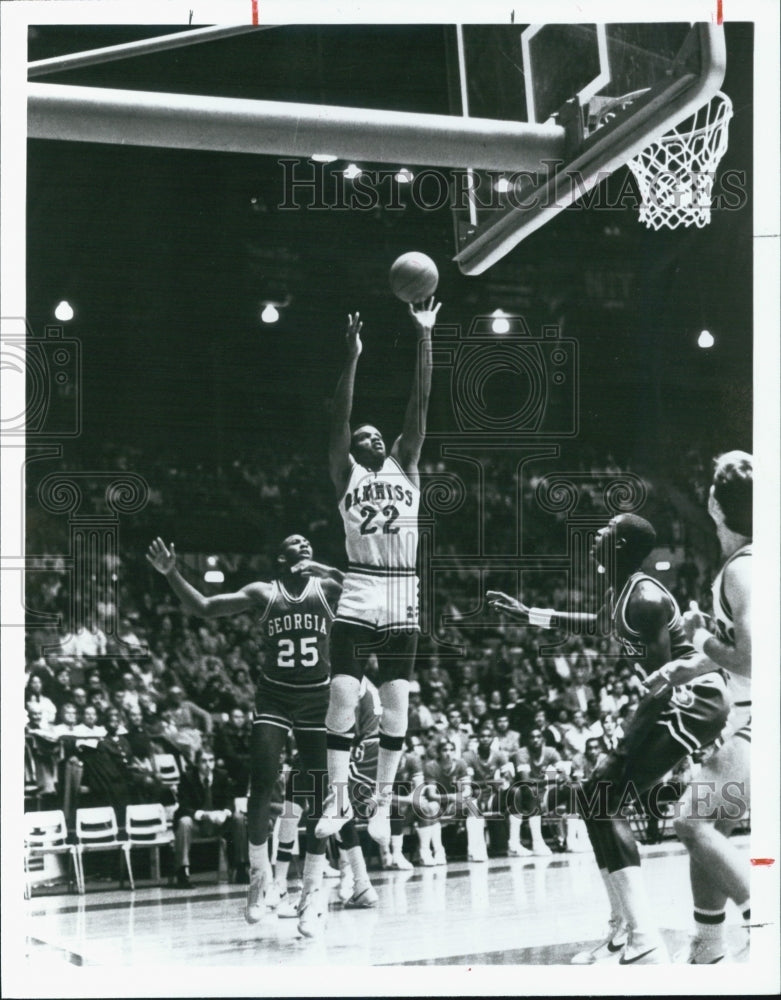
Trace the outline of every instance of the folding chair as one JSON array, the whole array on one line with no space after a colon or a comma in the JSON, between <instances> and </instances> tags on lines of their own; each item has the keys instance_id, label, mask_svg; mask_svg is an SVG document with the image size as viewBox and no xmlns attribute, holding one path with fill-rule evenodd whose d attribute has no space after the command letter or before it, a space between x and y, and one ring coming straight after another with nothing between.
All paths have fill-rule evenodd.
<instances>
[{"instance_id":1,"label":"folding chair","mask_svg":"<svg viewBox=\"0 0 781 1000\"><path fill-rule=\"evenodd\" d=\"M72 881L75 881L78 893L83 893L83 883L79 861L75 845L67 843L67 828L63 810L53 810L24 813L25 833L25 849L24 860L26 897L31 897L32 887L29 876L31 859L48 855L67 855L70 859L74 878L72 880L69 873L69 888Z\"/></svg>"},{"instance_id":2,"label":"folding chair","mask_svg":"<svg viewBox=\"0 0 781 1000\"><path fill-rule=\"evenodd\" d=\"M156 881L160 881L160 846L172 846L174 838L168 827L165 807L161 803L131 805L126 806L126 828L129 850L144 848L152 851L152 878Z\"/></svg>"},{"instance_id":3,"label":"folding chair","mask_svg":"<svg viewBox=\"0 0 781 1000\"><path fill-rule=\"evenodd\" d=\"M118 840L118 828L115 810L110 805L91 808L81 808L76 811L76 854L80 868L82 891L84 891L84 876L83 857L84 853L116 851L124 856L131 890L135 888L130 857L130 842ZM123 882L121 865L120 868L119 880L121 888Z\"/></svg>"},{"instance_id":4,"label":"folding chair","mask_svg":"<svg viewBox=\"0 0 781 1000\"><path fill-rule=\"evenodd\" d=\"M168 753L156 754L153 757L153 762L156 773L162 783L172 790L175 799L178 799L178 787L181 775L175 755Z\"/></svg>"}]
</instances>

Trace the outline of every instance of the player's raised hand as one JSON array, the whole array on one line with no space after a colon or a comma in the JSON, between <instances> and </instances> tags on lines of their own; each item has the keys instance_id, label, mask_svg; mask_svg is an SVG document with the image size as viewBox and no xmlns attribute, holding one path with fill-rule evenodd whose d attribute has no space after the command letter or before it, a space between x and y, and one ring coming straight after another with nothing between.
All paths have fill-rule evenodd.
<instances>
[{"instance_id":1,"label":"player's raised hand","mask_svg":"<svg viewBox=\"0 0 781 1000\"><path fill-rule=\"evenodd\" d=\"M166 545L161 538L158 537L151 543L146 554L147 561L161 574L166 575L174 569L176 564L176 557L174 543L170 543L170 550Z\"/></svg>"},{"instance_id":2,"label":"player's raised hand","mask_svg":"<svg viewBox=\"0 0 781 1000\"><path fill-rule=\"evenodd\" d=\"M290 568L291 574L306 577L331 578L332 572L332 568L310 559L303 559Z\"/></svg>"},{"instance_id":3,"label":"player's raised hand","mask_svg":"<svg viewBox=\"0 0 781 1000\"><path fill-rule=\"evenodd\" d=\"M409 303L409 311L415 325L422 332L430 332L433 328L436 322L437 315L441 306L441 302L435 302L435 297L431 296L428 302L421 303L420 307L416 309L413 303Z\"/></svg>"},{"instance_id":4,"label":"player's raised hand","mask_svg":"<svg viewBox=\"0 0 781 1000\"><path fill-rule=\"evenodd\" d=\"M356 358L360 356L362 349L362 342L360 337L360 333L363 325L360 319L360 315L357 311L355 314L348 314L348 325L346 335L347 348L349 357Z\"/></svg>"},{"instance_id":5,"label":"player's raised hand","mask_svg":"<svg viewBox=\"0 0 781 1000\"><path fill-rule=\"evenodd\" d=\"M519 600L499 591L490 590L486 592L486 598L491 608L496 611L509 614L515 617L519 617L523 622L528 623L529 613L529 608Z\"/></svg>"},{"instance_id":6,"label":"player's raised hand","mask_svg":"<svg viewBox=\"0 0 781 1000\"><path fill-rule=\"evenodd\" d=\"M684 632L690 642L696 630L700 628L707 628L706 616L700 610L696 601L691 601L689 605L689 610L682 615L682 621Z\"/></svg>"}]
</instances>

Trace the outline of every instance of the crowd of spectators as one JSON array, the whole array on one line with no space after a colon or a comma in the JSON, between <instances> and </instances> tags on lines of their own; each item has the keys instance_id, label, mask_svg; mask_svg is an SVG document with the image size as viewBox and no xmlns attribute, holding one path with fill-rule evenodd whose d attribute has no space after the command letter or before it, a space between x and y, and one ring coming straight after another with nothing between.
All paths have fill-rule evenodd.
<instances>
[{"instance_id":1,"label":"crowd of spectators","mask_svg":"<svg viewBox=\"0 0 781 1000\"><path fill-rule=\"evenodd\" d=\"M141 548L103 555L96 578L113 580L117 587L97 596L87 616L93 624L57 632L31 621L27 633L25 705L25 784L29 808L64 807L70 816L75 806L111 802L121 811L129 802L164 801L174 794L159 775L155 760L161 754L175 755L181 774L205 751L213 754L238 795L246 795L254 677L264 660L262 629L250 615L206 621L188 617L145 562ZM643 692L615 639L592 631L579 634L514 626L480 611L487 577L474 563L476 525L482 520L487 556L518 551L519 523L526 553L566 553L565 514L541 510L536 489L550 467L494 457L474 483L464 479L463 499L434 526L434 553L448 557L447 569L434 571L410 701L409 732L424 762L441 760L443 752L462 762L487 811L508 813L507 800L485 782L529 773L545 746L549 786L587 776L598 754L617 744ZM179 467L158 459L145 468L142 455L111 453L104 460L117 469L141 468L153 486L148 506L134 522L134 537L161 535L159 518L173 525L179 513L202 504L229 512L248 505L265 525L264 537L277 541L289 527L290 510L306 513L301 529L319 539L317 556L341 565L343 543L320 472L295 456L278 469L268 455L241 459L215 470ZM694 598L707 609L713 566L689 545L685 515L675 511L661 483L648 490L646 516L663 524L661 543L684 554L665 582L684 606ZM64 543L54 550L51 521L41 520L42 538L33 539L31 551L63 553L39 557L27 581L27 604L36 617L52 613L67 622L73 603ZM521 585L528 604L594 611L593 585L564 571L545 570L489 580L491 586L510 590ZM600 481L628 469L610 456L585 455L572 464L580 504L599 516ZM226 590L272 575L272 541L264 553L224 559ZM437 462L423 465L423 481L447 481L454 473Z\"/></svg>"}]
</instances>

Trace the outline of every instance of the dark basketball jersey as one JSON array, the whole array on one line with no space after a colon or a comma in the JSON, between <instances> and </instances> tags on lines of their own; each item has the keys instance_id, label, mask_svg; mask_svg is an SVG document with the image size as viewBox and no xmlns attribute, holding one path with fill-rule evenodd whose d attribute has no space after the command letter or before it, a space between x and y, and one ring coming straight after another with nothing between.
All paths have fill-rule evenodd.
<instances>
[{"instance_id":1,"label":"dark basketball jersey","mask_svg":"<svg viewBox=\"0 0 781 1000\"><path fill-rule=\"evenodd\" d=\"M274 581L268 606L259 623L263 630L266 655L263 676L277 683L301 686L327 683L330 675L329 642L330 627L334 616L318 579L311 576L300 596L295 597L288 593L281 581Z\"/></svg>"},{"instance_id":2,"label":"dark basketball jersey","mask_svg":"<svg viewBox=\"0 0 781 1000\"><path fill-rule=\"evenodd\" d=\"M622 645L627 655L631 660L635 671L643 681L649 673L641 661L646 653L639 633L630 626L627 620L627 608L633 592L639 583L647 581L654 585L666 598L671 612L667 627L670 638L670 660L693 656L694 649L686 638L683 628L680 611L673 596L659 581L641 572L636 572L630 576L615 602L612 618L612 630L615 637Z\"/></svg>"}]
</instances>

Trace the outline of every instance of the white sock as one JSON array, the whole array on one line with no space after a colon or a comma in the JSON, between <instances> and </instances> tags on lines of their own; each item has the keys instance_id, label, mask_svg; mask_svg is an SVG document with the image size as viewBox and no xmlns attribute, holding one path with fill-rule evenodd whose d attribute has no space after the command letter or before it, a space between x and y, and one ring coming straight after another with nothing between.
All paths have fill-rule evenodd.
<instances>
[{"instance_id":1,"label":"white sock","mask_svg":"<svg viewBox=\"0 0 781 1000\"><path fill-rule=\"evenodd\" d=\"M393 855L399 855L403 854L403 834L392 834L391 839L391 851Z\"/></svg>"},{"instance_id":2,"label":"white sock","mask_svg":"<svg viewBox=\"0 0 781 1000\"><path fill-rule=\"evenodd\" d=\"M348 750L334 749L328 748L327 753L327 760L329 783L336 793L338 806L341 813L348 800L348 782L350 754Z\"/></svg>"},{"instance_id":3,"label":"white sock","mask_svg":"<svg viewBox=\"0 0 781 1000\"><path fill-rule=\"evenodd\" d=\"M521 843L520 836L522 820L521 817L511 814L508 816L509 828L509 840L508 842L510 847L520 847Z\"/></svg>"},{"instance_id":4,"label":"white sock","mask_svg":"<svg viewBox=\"0 0 781 1000\"><path fill-rule=\"evenodd\" d=\"M256 845L251 843L248 846L248 854L251 874L261 873L265 879L269 879L271 875L271 867L268 852L268 844L266 842L260 845Z\"/></svg>"},{"instance_id":5,"label":"white sock","mask_svg":"<svg viewBox=\"0 0 781 1000\"><path fill-rule=\"evenodd\" d=\"M600 868L599 871L603 881L608 896L611 912L610 919L626 923L620 898L612 881L609 876L607 869Z\"/></svg>"},{"instance_id":6,"label":"white sock","mask_svg":"<svg viewBox=\"0 0 781 1000\"><path fill-rule=\"evenodd\" d=\"M640 867L636 866L631 866L608 874L608 878L612 883L622 907L629 928L639 934L658 936L658 929L655 924L651 907L648 898Z\"/></svg>"},{"instance_id":7,"label":"white sock","mask_svg":"<svg viewBox=\"0 0 781 1000\"><path fill-rule=\"evenodd\" d=\"M441 825L439 823L428 826L418 826L418 833L421 858L430 855L433 851L433 839L436 827L441 837Z\"/></svg>"},{"instance_id":8,"label":"white sock","mask_svg":"<svg viewBox=\"0 0 781 1000\"><path fill-rule=\"evenodd\" d=\"M315 854L305 853L304 867L302 879L302 889L304 892L320 889L322 884L326 858L325 854Z\"/></svg>"},{"instance_id":9,"label":"white sock","mask_svg":"<svg viewBox=\"0 0 781 1000\"><path fill-rule=\"evenodd\" d=\"M533 815L529 817L529 827L533 846L534 845L546 846L544 840L542 833L542 828L541 823L542 819L541 815Z\"/></svg>"},{"instance_id":10,"label":"white sock","mask_svg":"<svg viewBox=\"0 0 781 1000\"><path fill-rule=\"evenodd\" d=\"M370 884L364 856L360 845L348 849L341 848L339 852L345 855L353 875L354 883L356 891L363 890Z\"/></svg>"}]
</instances>

